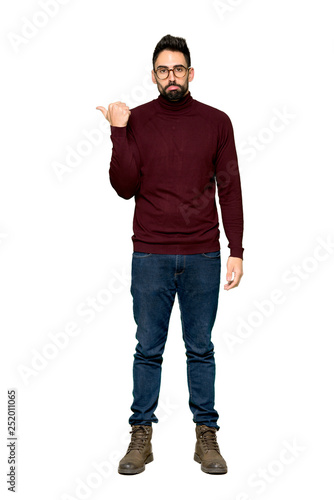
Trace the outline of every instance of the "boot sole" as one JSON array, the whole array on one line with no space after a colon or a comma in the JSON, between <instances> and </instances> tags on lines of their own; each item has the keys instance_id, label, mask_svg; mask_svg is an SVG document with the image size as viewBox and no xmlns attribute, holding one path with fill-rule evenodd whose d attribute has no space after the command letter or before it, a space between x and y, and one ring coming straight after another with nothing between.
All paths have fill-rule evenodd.
<instances>
[{"instance_id":1,"label":"boot sole","mask_svg":"<svg viewBox=\"0 0 334 500\"><path fill-rule=\"evenodd\" d=\"M201 466L201 470L206 473L211 474L226 474L228 470L227 467L223 469L217 470L211 468L205 467L202 465ZM200 457L195 452L194 457L194 459L197 463L202 464Z\"/></svg>"},{"instance_id":2,"label":"boot sole","mask_svg":"<svg viewBox=\"0 0 334 500\"><path fill-rule=\"evenodd\" d=\"M118 473L124 475L133 475L138 474L144 471L145 469L145 464L148 464L152 462L154 458L153 457L153 453L151 453L146 459L143 466L136 469L126 469L118 468Z\"/></svg>"}]
</instances>

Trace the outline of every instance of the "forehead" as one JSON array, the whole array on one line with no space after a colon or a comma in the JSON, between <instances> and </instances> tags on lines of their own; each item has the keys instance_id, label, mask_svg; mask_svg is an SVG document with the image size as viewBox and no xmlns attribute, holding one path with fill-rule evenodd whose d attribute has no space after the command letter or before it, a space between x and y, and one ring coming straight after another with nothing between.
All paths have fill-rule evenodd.
<instances>
[{"instance_id":1,"label":"forehead","mask_svg":"<svg viewBox=\"0 0 334 500\"><path fill-rule=\"evenodd\" d=\"M156 62L156 67L159 66L172 66L180 64L186 66L186 60L184 54L181 52L176 51L164 50L159 54L157 59Z\"/></svg>"}]
</instances>

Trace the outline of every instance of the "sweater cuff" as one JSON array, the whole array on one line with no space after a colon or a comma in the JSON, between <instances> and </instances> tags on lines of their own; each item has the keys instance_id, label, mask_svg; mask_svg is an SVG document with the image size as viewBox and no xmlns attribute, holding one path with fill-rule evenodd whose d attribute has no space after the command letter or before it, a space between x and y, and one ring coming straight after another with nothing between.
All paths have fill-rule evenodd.
<instances>
[{"instance_id":1,"label":"sweater cuff","mask_svg":"<svg viewBox=\"0 0 334 500\"><path fill-rule=\"evenodd\" d=\"M232 248L230 251L230 257L235 257L243 259L243 256L244 248L235 247L237 248Z\"/></svg>"},{"instance_id":2,"label":"sweater cuff","mask_svg":"<svg viewBox=\"0 0 334 500\"><path fill-rule=\"evenodd\" d=\"M110 125L111 131L111 136L118 137L125 137L126 135L126 126L122 127L118 127Z\"/></svg>"}]
</instances>

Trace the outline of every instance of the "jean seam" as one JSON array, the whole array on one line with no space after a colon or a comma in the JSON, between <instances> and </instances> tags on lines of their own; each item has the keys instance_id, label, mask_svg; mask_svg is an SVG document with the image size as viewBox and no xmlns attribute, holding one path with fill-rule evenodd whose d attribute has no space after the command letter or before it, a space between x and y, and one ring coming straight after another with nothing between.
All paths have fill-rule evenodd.
<instances>
[{"instance_id":1,"label":"jean seam","mask_svg":"<svg viewBox=\"0 0 334 500\"><path fill-rule=\"evenodd\" d=\"M187 376L189 388L189 393L190 401L192 401L192 390L190 372L190 368L189 361L187 358ZM185 346L186 349L185 335L186 337L186 330L185 323L183 319L182 307L181 306L181 301L179 301L179 306L181 313L181 321L184 338Z\"/></svg>"}]
</instances>

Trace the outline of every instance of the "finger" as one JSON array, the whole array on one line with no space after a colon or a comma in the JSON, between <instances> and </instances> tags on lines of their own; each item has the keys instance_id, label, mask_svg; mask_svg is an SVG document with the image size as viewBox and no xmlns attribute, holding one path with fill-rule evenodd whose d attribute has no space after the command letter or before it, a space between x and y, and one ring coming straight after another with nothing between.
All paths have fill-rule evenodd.
<instances>
[{"instance_id":1,"label":"finger","mask_svg":"<svg viewBox=\"0 0 334 500\"><path fill-rule=\"evenodd\" d=\"M100 110L103 114L106 118L107 112L107 110L102 106L97 106L96 109Z\"/></svg>"},{"instance_id":2,"label":"finger","mask_svg":"<svg viewBox=\"0 0 334 500\"><path fill-rule=\"evenodd\" d=\"M234 280L230 281L226 284L224 286L224 290L230 290L228 289L233 288L234 284L233 286L233 281Z\"/></svg>"},{"instance_id":3,"label":"finger","mask_svg":"<svg viewBox=\"0 0 334 500\"><path fill-rule=\"evenodd\" d=\"M237 286L237 282L236 284L235 280L230 281L227 285L226 283L224 286L224 290L229 290Z\"/></svg>"},{"instance_id":4,"label":"finger","mask_svg":"<svg viewBox=\"0 0 334 500\"><path fill-rule=\"evenodd\" d=\"M237 274L238 273L234 273L234 279L230 281L225 285L224 284L224 289L227 290L237 287L239 285L242 275L241 273Z\"/></svg>"}]
</instances>

